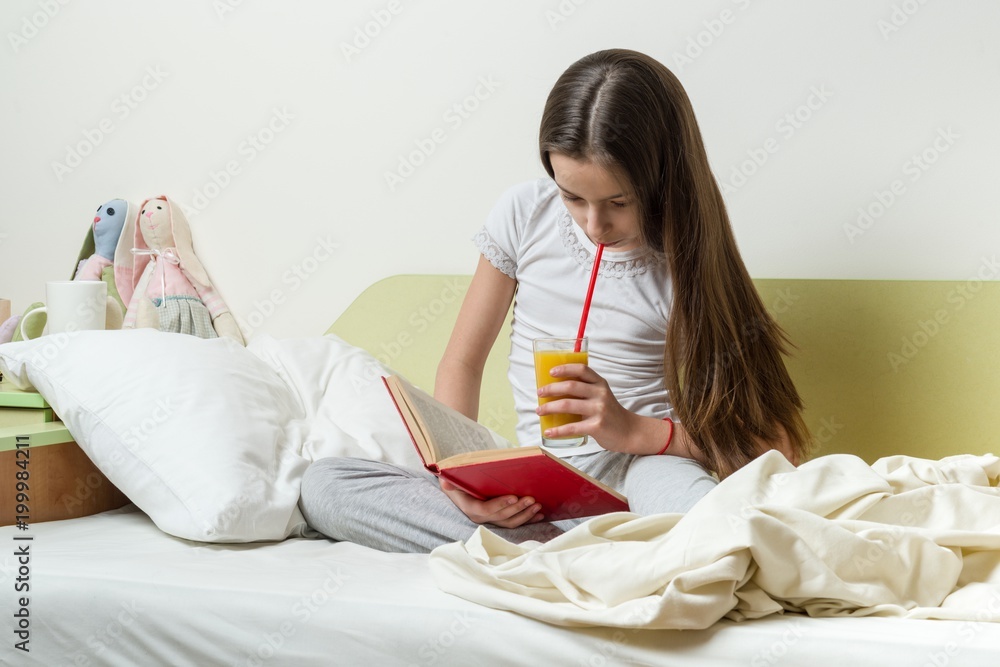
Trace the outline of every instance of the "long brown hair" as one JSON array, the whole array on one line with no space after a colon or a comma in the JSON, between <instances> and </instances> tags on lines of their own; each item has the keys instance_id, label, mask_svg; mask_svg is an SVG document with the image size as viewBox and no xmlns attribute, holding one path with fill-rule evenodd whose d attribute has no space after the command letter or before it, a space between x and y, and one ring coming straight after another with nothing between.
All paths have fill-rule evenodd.
<instances>
[{"instance_id":1,"label":"long brown hair","mask_svg":"<svg viewBox=\"0 0 1000 667\"><path fill-rule=\"evenodd\" d=\"M553 152L596 163L617 175L637 205L643 242L666 255L674 288L664 354L665 382L680 420L713 469L724 478L762 453L761 447L785 442L799 458L805 454L808 431L801 416L802 402L781 358L790 346L786 336L766 310L740 256L721 192L711 171L692 106L680 82L663 64L639 52L616 49L592 53L572 65L558 80L548 97L540 127L540 156L550 176L554 176L549 156Z\"/></svg>"}]
</instances>

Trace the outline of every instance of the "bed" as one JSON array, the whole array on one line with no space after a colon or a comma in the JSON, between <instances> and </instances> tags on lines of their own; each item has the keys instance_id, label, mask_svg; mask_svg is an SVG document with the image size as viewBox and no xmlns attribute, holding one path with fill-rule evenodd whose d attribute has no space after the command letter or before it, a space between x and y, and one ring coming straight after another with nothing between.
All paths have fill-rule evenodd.
<instances>
[{"instance_id":1,"label":"bed","mask_svg":"<svg viewBox=\"0 0 1000 667\"><path fill-rule=\"evenodd\" d=\"M377 369L391 367L428 389L469 278L464 276L396 276L371 286L332 326L328 336L257 344L261 377L246 363L234 372L232 346L217 348L196 366L213 382L240 382L238 404L227 390L198 394L195 380L175 396L167 390L190 370L161 362L191 353L179 336L156 340L158 404L146 398L139 430L112 449L109 432L129 432L117 411L135 413L143 398L101 390L99 365L80 371L82 361L63 350L42 370L30 368L30 356L0 348L7 380L31 377L97 464L135 502L120 509L67 520L1 528L0 586L5 626L0 662L15 665L452 665L552 664L557 665L827 665L994 665L1000 651L1000 607L954 620L856 616L825 618L786 612L738 622L724 618L703 629L679 630L550 623L444 592L425 555L388 554L315 537L295 514L275 510L295 502L296 480L311 457L359 453L399 461L414 461L397 425L385 421L370 433ZM761 280L760 293L799 349L789 366L805 399L817 457L849 453L867 461L902 453L934 460L950 455L985 455L994 450L991 406L997 403L1000 362L993 334L1000 300L998 284L932 282ZM482 421L506 436L513 432L510 401L503 389L503 334L488 364ZM274 457L232 456L223 441L244 438L276 444ZM354 366L348 387L315 387L345 370L313 361L325 353ZM193 449L179 461L163 462L165 442ZM14 648L26 613L30 653ZM217 417L194 422L178 419L189 407ZM31 590L26 605L14 587L26 576ZM254 421L239 413L240 405L255 405ZM114 397L87 405L92 393ZM88 349L100 353L99 341L88 339ZM982 488L981 496L996 496L996 488ZM121 338L108 346L122 354ZM356 344L370 352L345 353ZM27 564L16 552L28 546Z\"/></svg>"}]
</instances>

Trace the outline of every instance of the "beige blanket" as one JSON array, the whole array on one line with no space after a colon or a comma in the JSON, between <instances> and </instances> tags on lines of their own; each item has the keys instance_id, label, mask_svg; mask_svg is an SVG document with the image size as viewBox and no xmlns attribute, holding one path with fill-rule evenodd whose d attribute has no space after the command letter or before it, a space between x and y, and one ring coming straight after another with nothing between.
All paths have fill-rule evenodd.
<instances>
[{"instance_id":1,"label":"beige blanket","mask_svg":"<svg viewBox=\"0 0 1000 667\"><path fill-rule=\"evenodd\" d=\"M899 456L882 459L870 466L856 456L828 455L794 468L779 454L771 451L721 483L688 514L647 516L619 513L595 518L547 543L510 544L481 527L469 542L446 545L431 553L431 569L439 588L482 605L512 611L557 625L704 629L722 618L741 620L788 610L816 616L879 616L1000 621L1000 460L995 456L960 456L931 461Z\"/></svg>"}]
</instances>

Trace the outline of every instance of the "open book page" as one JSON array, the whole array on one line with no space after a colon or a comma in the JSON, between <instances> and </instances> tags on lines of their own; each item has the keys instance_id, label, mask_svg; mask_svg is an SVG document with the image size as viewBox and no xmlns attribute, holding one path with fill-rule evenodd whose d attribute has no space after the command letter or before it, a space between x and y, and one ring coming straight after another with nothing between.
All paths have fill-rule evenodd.
<instances>
[{"instance_id":1,"label":"open book page","mask_svg":"<svg viewBox=\"0 0 1000 667\"><path fill-rule=\"evenodd\" d=\"M513 447L505 440L496 436L488 429L438 401L397 376L388 376L384 381L428 469L471 495L481 499L497 497L502 495L531 496L542 505L542 511L550 520L582 517L629 509L625 497L564 461L537 447Z\"/></svg>"},{"instance_id":2,"label":"open book page","mask_svg":"<svg viewBox=\"0 0 1000 667\"><path fill-rule=\"evenodd\" d=\"M509 447L510 443L495 435L488 429L455 410L441 403L424 392L396 376L426 439L430 442L435 454L435 461L439 461L454 455L466 452Z\"/></svg>"}]
</instances>

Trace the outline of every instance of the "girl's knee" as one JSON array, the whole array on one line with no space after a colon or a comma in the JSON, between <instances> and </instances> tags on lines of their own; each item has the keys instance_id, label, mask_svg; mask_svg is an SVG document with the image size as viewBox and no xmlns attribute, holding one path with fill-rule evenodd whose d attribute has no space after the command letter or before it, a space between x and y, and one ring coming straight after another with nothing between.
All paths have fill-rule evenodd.
<instances>
[{"instance_id":1,"label":"girl's knee","mask_svg":"<svg viewBox=\"0 0 1000 667\"><path fill-rule=\"evenodd\" d=\"M340 464L343 459L333 458L324 458L312 462L306 469L301 480L301 494L304 496L313 492L318 488L328 486L330 482L338 478L342 473Z\"/></svg>"},{"instance_id":2,"label":"girl's knee","mask_svg":"<svg viewBox=\"0 0 1000 667\"><path fill-rule=\"evenodd\" d=\"M356 477L359 469L365 464L362 460L342 457L333 457L316 460L307 467L301 479L299 506L307 522L311 527L330 538L341 539L343 527L345 501L350 497L352 486L351 479Z\"/></svg>"},{"instance_id":3,"label":"girl's knee","mask_svg":"<svg viewBox=\"0 0 1000 667\"><path fill-rule=\"evenodd\" d=\"M629 498L630 508L641 515L670 512L686 512L704 496L714 488L718 482L704 467L694 460L675 456L653 456L637 457L628 470L625 482L625 494Z\"/></svg>"},{"instance_id":4,"label":"girl's knee","mask_svg":"<svg viewBox=\"0 0 1000 667\"><path fill-rule=\"evenodd\" d=\"M377 463L363 459L350 457L329 457L316 460L307 467L302 479L302 487L328 486L336 482L366 476L370 473L372 465Z\"/></svg>"},{"instance_id":5,"label":"girl's knee","mask_svg":"<svg viewBox=\"0 0 1000 667\"><path fill-rule=\"evenodd\" d=\"M303 474L300 485L300 507L305 512L314 511L319 507L326 507L332 504L338 492L344 490L348 482L357 472L358 465L354 459L339 457L317 459L309 465Z\"/></svg>"},{"instance_id":6,"label":"girl's knee","mask_svg":"<svg viewBox=\"0 0 1000 667\"><path fill-rule=\"evenodd\" d=\"M366 498L376 498L372 492L402 478L413 478L420 474L389 463L353 457L331 457L317 460L308 466L302 477L300 487L300 505L304 511L320 507L327 508L337 507L341 500L348 501L353 505L363 504Z\"/></svg>"}]
</instances>

